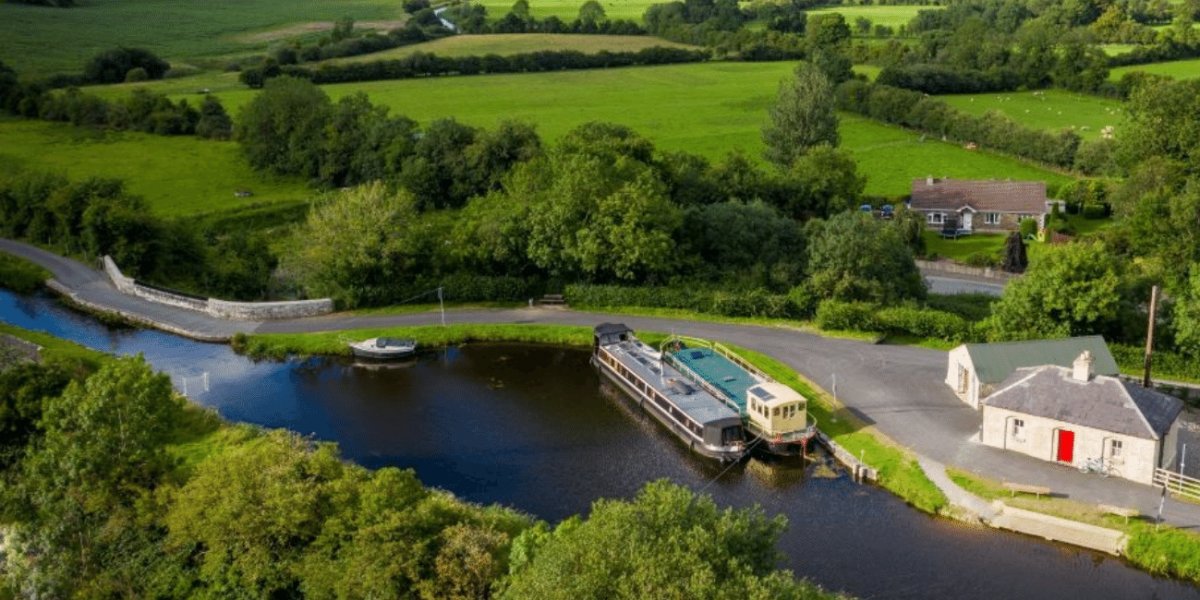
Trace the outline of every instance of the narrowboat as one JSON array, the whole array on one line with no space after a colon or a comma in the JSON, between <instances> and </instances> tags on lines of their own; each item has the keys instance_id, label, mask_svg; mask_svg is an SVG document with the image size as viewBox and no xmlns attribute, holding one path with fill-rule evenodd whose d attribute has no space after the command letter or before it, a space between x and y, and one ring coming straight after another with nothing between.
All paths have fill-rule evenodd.
<instances>
[{"instance_id":1,"label":"narrowboat","mask_svg":"<svg viewBox=\"0 0 1200 600\"><path fill-rule=\"evenodd\" d=\"M602 373L616 384L651 415L698 454L726 462L739 460L746 452L742 418L723 402L695 384L662 359L662 354L637 339L630 328L622 324L605 323L595 327L592 361Z\"/></svg>"},{"instance_id":2,"label":"narrowboat","mask_svg":"<svg viewBox=\"0 0 1200 600\"><path fill-rule=\"evenodd\" d=\"M776 381L721 345L697 339L673 336L664 342L660 350L665 361L691 381L722 401L742 417L747 435L748 447L782 456L801 455L806 452L808 443L815 433L815 429L809 421L807 413L807 399L791 388Z\"/></svg>"}]
</instances>

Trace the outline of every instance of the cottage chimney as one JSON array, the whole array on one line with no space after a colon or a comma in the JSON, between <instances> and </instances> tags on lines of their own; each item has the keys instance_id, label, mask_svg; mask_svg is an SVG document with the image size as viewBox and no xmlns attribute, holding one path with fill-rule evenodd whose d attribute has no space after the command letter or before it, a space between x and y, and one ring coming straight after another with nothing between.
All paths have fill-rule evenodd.
<instances>
[{"instance_id":1,"label":"cottage chimney","mask_svg":"<svg viewBox=\"0 0 1200 600\"><path fill-rule=\"evenodd\" d=\"M1073 366L1073 379L1083 382L1090 381L1093 374L1094 357L1090 352L1086 350L1075 359Z\"/></svg>"},{"instance_id":2,"label":"cottage chimney","mask_svg":"<svg viewBox=\"0 0 1200 600\"><path fill-rule=\"evenodd\" d=\"M928 187L934 185L935 181L934 177L932 175L928 175L926 179L926 183Z\"/></svg>"}]
</instances>

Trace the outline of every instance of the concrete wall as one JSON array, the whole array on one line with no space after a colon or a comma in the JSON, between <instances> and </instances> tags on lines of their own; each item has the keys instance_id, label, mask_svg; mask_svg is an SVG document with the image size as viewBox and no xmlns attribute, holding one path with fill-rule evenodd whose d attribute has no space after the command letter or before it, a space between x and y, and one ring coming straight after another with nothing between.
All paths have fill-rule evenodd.
<instances>
[{"instance_id":1,"label":"concrete wall","mask_svg":"<svg viewBox=\"0 0 1200 600\"><path fill-rule=\"evenodd\" d=\"M1020 453L1051 462L1056 462L1059 429L1075 432L1072 466L1082 465L1087 459L1104 457L1107 466L1110 461L1116 471L1115 475L1141 483L1152 484L1154 470L1158 460L1158 441L1151 440L1099 430L1051 419L1024 414L989 406L985 402L983 410L982 442L987 445ZM1023 437L1019 439L1013 436L1011 423L1013 419L1022 419L1025 423ZM1123 443L1119 458L1110 457L1111 443L1114 439Z\"/></svg>"},{"instance_id":2,"label":"concrete wall","mask_svg":"<svg viewBox=\"0 0 1200 600\"><path fill-rule=\"evenodd\" d=\"M948 273L958 274L1001 281L1006 281L1016 276L1015 274L1005 272L998 269L972 267L956 263L948 260L936 261L915 260L916 265L923 271L937 271Z\"/></svg>"},{"instance_id":3,"label":"concrete wall","mask_svg":"<svg viewBox=\"0 0 1200 600\"><path fill-rule=\"evenodd\" d=\"M973 408L979 409L979 402L981 398L981 386L969 354L965 345L961 345L948 352L947 369L945 382L960 399ZM960 392L959 371L960 367L967 369L967 385L966 390Z\"/></svg>"},{"instance_id":4,"label":"concrete wall","mask_svg":"<svg viewBox=\"0 0 1200 600\"><path fill-rule=\"evenodd\" d=\"M202 312L218 318L253 321L299 318L328 314L334 310L333 300L327 298L312 300L275 302L237 302L221 300L213 298L203 299L145 286L124 275L109 256L103 256L103 268L115 287L121 292L139 297L151 302Z\"/></svg>"}]
</instances>

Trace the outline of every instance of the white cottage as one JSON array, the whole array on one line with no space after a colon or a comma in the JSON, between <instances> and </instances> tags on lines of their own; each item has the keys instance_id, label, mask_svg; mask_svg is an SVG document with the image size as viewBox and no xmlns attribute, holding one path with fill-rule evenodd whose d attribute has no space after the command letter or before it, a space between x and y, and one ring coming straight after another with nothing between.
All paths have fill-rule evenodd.
<instances>
[{"instance_id":1,"label":"white cottage","mask_svg":"<svg viewBox=\"0 0 1200 600\"><path fill-rule=\"evenodd\" d=\"M1107 473L1144 484L1152 484L1155 468L1173 468L1178 440L1178 419L1183 405L1179 399L1111 376L1097 375L1093 372L1094 357L1085 350L1069 368L1055 365L1016 369L983 403L983 422L980 441L987 445L1066 465L1079 466L1091 462Z\"/></svg>"},{"instance_id":2,"label":"white cottage","mask_svg":"<svg viewBox=\"0 0 1200 600\"><path fill-rule=\"evenodd\" d=\"M1083 336L1063 339L992 343L963 344L950 351L945 382L966 403L976 409L980 409L980 402L1017 369L1048 365L1070 366L1075 358L1087 350L1094 358L1094 372L1103 375L1115 376L1119 374L1119 369L1103 338L1099 336Z\"/></svg>"}]
</instances>

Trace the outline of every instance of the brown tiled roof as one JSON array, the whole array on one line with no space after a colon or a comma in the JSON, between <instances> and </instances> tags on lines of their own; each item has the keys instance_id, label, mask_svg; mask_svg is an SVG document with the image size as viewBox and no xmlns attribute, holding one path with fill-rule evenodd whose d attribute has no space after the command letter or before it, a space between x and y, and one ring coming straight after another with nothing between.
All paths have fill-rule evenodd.
<instances>
[{"instance_id":1,"label":"brown tiled roof","mask_svg":"<svg viewBox=\"0 0 1200 600\"><path fill-rule=\"evenodd\" d=\"M1042 214L1047 212L1045 182L1025 181L976 180L933 179L932 184L925 178L913 179L911 191L911 208L919 210L941 209L955 211L967 205L979 212L1002 212L1032 214Z\"/></svg>"}]
</instances>

